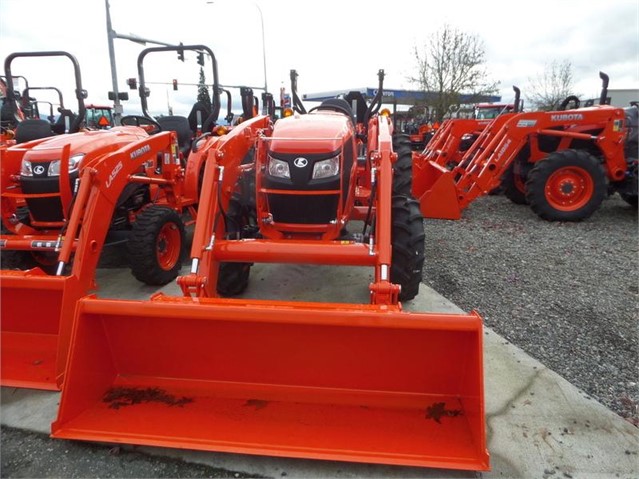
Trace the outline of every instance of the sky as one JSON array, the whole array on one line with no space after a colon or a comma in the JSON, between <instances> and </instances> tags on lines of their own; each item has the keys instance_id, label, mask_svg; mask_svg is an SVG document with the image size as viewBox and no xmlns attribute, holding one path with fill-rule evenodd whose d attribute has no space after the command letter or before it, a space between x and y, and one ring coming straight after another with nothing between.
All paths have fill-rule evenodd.
<instances>
[{"instance_id":1,"label":"sky","mask_svg":"<svg viewBox=\"0 0 639 479\"><path fill-rule=\"evenodd\" d=\"M484 46L488 78L498 83L503 102L514 99L513 86L518 86L526 99L526 89L551 61L571 61L576 93L586 99L600 96L599 70L609 74L611 89L639 88L639 2L635 0L541 0L522 2L451 0L445 3L414 0L323 0L318 2L285 0L108 0L113 30L120 35L133 35L161 43L205 44L215 53L222 85L264 87L264 59L268 89L278 97L280 86L290 90L290 69L298 71L298 90L300 94L377 86L377 70L385 69L385 89L418 89L407 79L416 72L415 48L423 49L433 33L448 25L479 38ZM108 104L107 92L112 89L112 75L109 58L105 0L0 0L0 58L16 52L64 50L77 58L81 68L83 85L88 92L88 102ZM157 54L145 58L145 76L150 85L149 109L154 113L166 113L170 105L176 114L186 114L196 93L194 85L200 76L195 57L187 54L185 63ZM55 86L63 90L65 106L75 109L71 63L66 59L16 58L11 65L12 74L26 76L30 86ZM137 76L137 59L144 46L119 37L113 41L119 90L130 92L131 100L124 103L125 113L142 113L136 91L128 91L125 79ZM57 101L51 92L37 92L38 99ZM208 82L213 77L208 63L205 72ZM174 78L178 80L178 91L174 91L171 84Z\"/></svg>"}]
</instances>

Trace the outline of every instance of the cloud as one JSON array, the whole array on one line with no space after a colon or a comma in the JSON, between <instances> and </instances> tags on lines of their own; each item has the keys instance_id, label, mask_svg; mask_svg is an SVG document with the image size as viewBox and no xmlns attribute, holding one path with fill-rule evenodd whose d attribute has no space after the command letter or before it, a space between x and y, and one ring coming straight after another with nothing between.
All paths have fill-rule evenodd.
<instances>
[{"instance_id":1,"label":"cloud","mask_svg":"<svg viewBox=\"0 0 639 479\"><path fill-rule=\"evenodd\" d=\"M298 69L300 93L375 86L377 69L386 70L386 85L390 88L414 88L406 79L415 68L412 47L422 44L445 23L479 36L485 43L489 76L499 82L504 100L512 96L512 85L524 86L528 79L542 71L547 61L568 59L572 62L579 88L585 92L599 89L598 70L605 70L611 76L611 88L639 87L637 39L639 6L635 0L590 0L586 3L574 0L543 0L515 6L494 0L445 2L334 0L301 3L293 0L213 0L182 0L177 9L174 0L109 0L113 29L120 34L129 34L169 43L202 43L211 47L217 56L221 83L259 87L264 84L263 47L266 51L268 89L277 94L280 86L290 87L289 71ZM14 51L63 50L75 54L82 68L83 80L91 101L104 101L112 87L106 28L105 1L62 0L58 2L44 2L37 0L2 0L0 20L0 54L3 58ZM137 57L143 46L117 38L114 43L119 89L126 90L125 78L137 76ZM181 84L196 81L178 62L172 59L157 70L158 81L168 82L177 77ZM40 66L33 68L24 64L24 72L37 82L70 81L60 71ZM166 96L174 93L155 86L151 96L166 110ZM262 18L264 27L264 44L262 40ZM29 12L28 21L24 20L24 12Z\"/></svg>"}]
</instances>

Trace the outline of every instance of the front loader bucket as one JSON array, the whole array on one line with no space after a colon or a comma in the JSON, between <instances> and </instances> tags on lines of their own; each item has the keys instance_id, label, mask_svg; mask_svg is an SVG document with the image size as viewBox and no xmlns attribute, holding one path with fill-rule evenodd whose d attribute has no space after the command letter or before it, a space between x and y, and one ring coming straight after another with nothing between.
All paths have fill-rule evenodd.
<instances>
[{"instance_id":1,"label":"front loader bucket","mask_svg":"<svg viewBox=\"0 0 639 479\"><path fill-rule=\"evenodd\" d=\"M413 194L419 201L420 205L420 209L424 218L447 219L461 219L461 210L459 202L457 189L454 182L453 172L433 161L423 161L418 163L413 163Z\"/></svg>"},{"instance_id":2,"label":"front loader bucket","mask_svg":"<svg viewBox=\"0 0 639 479\"><path fill-rule=\"evenodd\" d=\"M65 291L69 291L68 284L74 277L50 276L38 268L28 271L15 271L3 270L0 275L1 361L0 384L4 386L54 390L58 389L56 382L56 367L61 313L63 306Z\"/></svg>"},{"instance_id":3,"label":"front loader bucket","mask_svg":"<svg viewBox=\"0 0 639 479\"><path fill-rule=\"evenodd\" d=\"M52 425L52 437L264 455L476 470L488 469L484 419L481 318L477 314L461 315L403 313L391 307L368 305L282 302L267 300L193 299L158 296L149 301L117 301L85 297L79 301L58 418Z\"/></svg>"}]
</instances>

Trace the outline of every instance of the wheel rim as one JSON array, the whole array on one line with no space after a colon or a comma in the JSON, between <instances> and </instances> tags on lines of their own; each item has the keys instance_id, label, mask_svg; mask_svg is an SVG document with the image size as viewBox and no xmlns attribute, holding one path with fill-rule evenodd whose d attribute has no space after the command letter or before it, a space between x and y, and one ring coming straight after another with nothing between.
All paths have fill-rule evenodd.
<instances>
[{"instance_id":1,"label":"wheel rim","mask_svg":"<svg viewBox=\"0 0 639 479\"><path fill-rule=\"evenodd\" d=\"M179 228L173 223L168 223L163 225L157 237L156 246L158 265L163 269L167 271L173 269L180 256L181 244L181 240Z\"/></svg>"},{"instance_id":2,"label":"wheel rim","mask_svg":"<svg viewBox=\"0 0 639 479\"><path fill-rule=\"evenodd\" d=\"M594 193L594 182L590 174L584 169L577 167L566 167L555 171L548 179L545 190L545 196L549 204L555 209L565 211L573 211L585 206L592 197Z\"/></svg>"}]
</instances>

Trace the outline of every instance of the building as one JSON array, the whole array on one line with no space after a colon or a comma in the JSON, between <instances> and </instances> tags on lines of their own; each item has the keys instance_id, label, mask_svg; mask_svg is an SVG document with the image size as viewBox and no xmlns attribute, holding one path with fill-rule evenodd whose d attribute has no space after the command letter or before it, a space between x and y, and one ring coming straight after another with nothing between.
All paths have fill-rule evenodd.
<instances>
[{"instance_id":1,"label":"building","mask_svg":"<svg viewBox=\"0 0 639 479\"><path fill-rule=\"evenodd\" d=\"M610 99L610 105L618 107L625 107L629 106L631 102L639 102L639 89L608 89L608 96Z\"/></svg>"}]
</instances>

